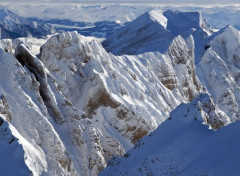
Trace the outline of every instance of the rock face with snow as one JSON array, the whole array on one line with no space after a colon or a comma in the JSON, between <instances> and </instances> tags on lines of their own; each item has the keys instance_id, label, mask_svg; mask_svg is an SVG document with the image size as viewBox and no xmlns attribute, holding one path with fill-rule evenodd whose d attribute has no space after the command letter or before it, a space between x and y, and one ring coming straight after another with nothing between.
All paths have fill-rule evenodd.
<instances>
[{"instance_id":1,"label":"rock face with snow","mask_svg":"<svg viewBox=\"0 0 240 176\"><path fill-rule=\"evenodd\" d=\"M25 162L31 172L35 175L43 174L46 171L50 175L54 173L62 175L69 173L74 173L68 154L64 146L50 121L50 117L48 115L42 99L39 93L39 83L36 78L27 68L22 66L17 59L10 54L6 53L1 48L0 53L1 76L0 78L1 86L0 90L1 94L1 114L4 114L3 119L11 124L17 133L19 133L28 146L28 147L24 149L25 153L36 154L35 159L32 159L27 156L20 159ZM33 162L37 166L31 166ZM35 147L34 151L31 149ZM18 134L17 138L20 138ZM29 146L30 144L34 147Z\"/></svg>"},{"instance_id":2,"label":"rock face with snow","mask_svg":"<svg viewBox=\"0 0 240 176\"><path fill-rule=\"evenodd\" d=\"M222 110L230 117L232 122L239 120L239 46L239 32L231 26L223 29L216 33L212 34L210 27L205 22L200 13L196 12L186 12L166 11L164 12L153 10L141 16L115 33L103 42L103 46L109 51L115 54L133 54L142 53L148 51L159 51L172 61L167 64L165 61L157 62L152 62L151 66L155 73L164 85L171 90L179 90L180 94L191 101L201 89L201 83L204 83L204 89L212 95L215 102L219 107ZM158 35L164 31L164 35ZM146 59L151 61L151 57ZM193 75L197 72L197 76ZM178 93L174 95L177 97ZM200 84L198 79L200 79Z\"/></svg>"},{"instance_id":3,"label":"rock face with snow","mask_svg":"<svg viewBox=\"0 0 240 176\"><path fill-rule=\"evenodd\" d=\"M240 73L239 66L240 51L239 48L240 40L240 36L239 31L230 26L223 29L217 33L212 36L211 39L207 45L208 48L205 52L198 66L198 74L207 90L213 96L214 100L218 105L220 109L224 111L231 119L232 123L233 122L240 119L240 111L239 107L240 99L240 87L239 77Z\"/></svg>"},{"instance_id":4,"label":"rock face with snow","mask_svg":"<svg viewBox=\"0 0 240 176\"><path fill-rule=\"evenodd\" d=\"M58 34L48 40L41 48L40 59L32 54L27 45L22 42L13 45L10 40L2 41L2 46L7 53L1 50L2 75L12 75L6 83L1 85L1 91L4 95L3 105L8 102L4 111L14 128L28 141L32 141L43 154L43 161L47 164L48 174L52 174L55 170L58 175L97 175L106 165L110 158L114 156L121 156L135 144L141 138L152 131L168 117L170 112L181 102L188 102L201 91L201 86L195 74L193 47L192 38L185 41L182 37L177 37L169 48L169 55L163 55L159 53L147 53L136 56L115 56L106 52L104 48L97 42L86 43L76 32ZM163 69L166 64L165 72L154 67L154 63L158 63ZM180 77L179 69L189 74ZM160 76L169 73L170 81ZM15 99L13 104L11 98L18 95L19 99ZM174 52L182 54L181 58L174 54ZM188 78L188 84L181 82ZM23 128L23 121L29 128ZM177 47L176 43L181 43L182 47ZM12 90L7 87L17 87ZM24 114L24 119L18 114ZM15 58L10 54L14 53ZM16 70L12 74L11 70ZM170 82L172 77L174 81Z\"/></svg>"},{"instance_id":5,"label":"rock face with snow","mask_svg":"<svg viewBox=\"0 0 240 176\"><path fill-rule=\"evenodd\" d=\"M116 56L106 51L101 44L95 41L88 43L76 32L67 32L52 36L42 47L39 55L34 55L26 40L22 39L0 41L0 111L1 121L17 143L13 146L22 148L18 157L22 163L18 168L22 167L24 173L31 173L35 175L84 175L95 176L106 167L109 160L114 156L121 156L132 147L142 145L140 139L160 126L154 134L161 139L156 140L156 145L169 147L168 155L163 155L168 161L160 167L156 161L156 168L162 172L179 173L190 163L195 162L190 155L186 162L182 162L185 150L177 150L181 155L175 155L175 148L171 148L165 139L188 139L186 135L191 134L191 142L181 148L189 149L192 144L198 146L197 138L202 141L206 133L214 133L200 123L203 123L213 129L218 129L238 119L239 115L238 101L239 95L238 46L239 42L231 43L235 38L239 38L239 32L230 27L208 37L210 33L199 13L182 13L169 11L163 12L152 11L140 17L146 23L136 20L124 28L120 36L118 31L114 36L120 38L117 52L133 52L142 54ZM139 172L138 168L133 167L126 174L144 174L155 169L155 165L149 166L140 157L136 163L150 168ZM118 169L128 168L124 159L119 159L110 163L117 167L118 162L123 165ZM124 172L117 169L113 173L110 164L108 169L102 173L117 175ZM12 139L3 137L7 147ZM180 26L174 25L174 19L183 22ZM159 156L166 150L161 146L156 152L160 151ZM195 58L200 56L200 49L204 54L200 61ZM174 146L179 145L178 141L170 140ZM157 40L165 43L164 47L158 45ZM216 139L214 134L209 137L209 141ZM153 52L144 52L153 47ZM173 166L174 170L169 171L169 165ZM4 148L6 154L12 151ZM181 103L188 103L192 103L177 106ZM34 149L36 155L31 155ZM204 91L208 93L198 95ZM134 34L138 34L138 39ZM179 132L184 129L184 133ZM133 166L129 162L129 167ZM129 36L131 40L127 40ZM124 156L128 158L128 154Z\"/></svg>"},{"instance_id":6,"label":"rock face with snow","mask_svg":"<svg viewBox=\"0 0 240 176\"><path fill-rule=\"evenodd\" d=\"M197 89L199 80L203 87L203 91L208 92L211 96L207 94L201 94L189 104L183 104L177 107L170 115L169 120L160 125L156 131L137 143L134 149L132 149L122 157L113 159L109 163L107 168L99 175L201 175L226 175L230 172L236 175L240 170L235 166L229 166L228 161L236 160L240 159L239 155L236 155L239 143L231 137L238 132L239 122L220 129L224 126L239 120L239 39L240 41L239 31L230 26L228 26L218 32L211 35L212 36L204 35L203 40L199 40L201 35L192 34L194 36L184 40L183 38L178 36L173 40L164 56L170 59L172 63L159 68L158 75L162 83L170 89L177 90L178 85L176 80L179 80L182 89L178 88L178 90L184 90L190 95L191 90L184 88L184 80L188 80L187 83L188 87ZM184 17L180 19L172 12L165 12L165 17L170 18L166 13L170 13L177 19L184 24ZM194 47L198 56L197 60L193 60L191 56ZM157 62L151 65L155 73L159 64ZM187 32L186 25L176 27L175 29L184 28ZM200 24L202 31L206 31L206 26ZM218 158L224 157L224 161L219 162ZM225 155L223 156L224 151L232 151ZM190 76L195 74L197 71L197 77ZM194 45L193 38L198 45ZM169 26L175 26L169 22ZM196 70L193 68L196 63ZM205 144L212 147L205 147ZM148 57L147 61L152 61ZM194 83L189 86L189 82ZM207 126L212 129L206 129ZM220 145L222 147L216 150ZM225 143L229 145L221 145Z\"/></svg>"},{"instance_id":7,"label":"rock face with snow","mask_svg":"<svg viewBox=\"0 0 240 176\"><path fill-rule=\"evenodd\" d=\"M121 158L115 158L110 161L107 168L99 174L103 176L122 175L205 175L229 175L227 174L236 175L239 171L239 167L235 164L228 165L230 161L240 161L240 156L238 151L240 144L236 139L239 134L239 123L232 124L217 131L212 129L223 125L224 121L228 120L227 115L218 108L213 102L212 98L207 94L201 94L189 104L182 104L172 111L168 120L161 124L155 131L138 142L133 149L128 152Z\"/></svg>"},{"instance_id":8,"label":"rock face with snow","mask_svg":"<svg viewBox=\"0 0 240 176\"><path fill-rule=\"evenodd\" d=\"M2 9L0 9L0 38L3 39L14 39L20 37L25 37L30 36L37 37L41 37L52 33L53 30L50 26L43 24L30 21L22 17L21 17L14 13L8 10Z\"/></svg>"}]
</instances>

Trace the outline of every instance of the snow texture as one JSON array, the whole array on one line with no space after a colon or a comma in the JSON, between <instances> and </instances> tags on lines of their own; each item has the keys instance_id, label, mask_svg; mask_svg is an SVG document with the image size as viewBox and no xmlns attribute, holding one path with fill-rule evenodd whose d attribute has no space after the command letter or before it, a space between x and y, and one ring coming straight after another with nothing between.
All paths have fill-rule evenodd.
<instances>
[{"instance_id":1,"label":"snow texture","mask_svg":"<svg viewBox=\"0 0 240 176\"><path fill-rule=\"evenodd\" d=\"M133 176L142 175L167 175L165 176L176 175L182 176L189 175L217 175L221 176L228 175L237 175L240 171L236 163L232 163L232 161L239 162L240 156L238 151L240 144L236 139L239 133L239 122L235 123L216 131L212 130L210 126L206 125L207 121L216 121L212 124L221 124L221 119L227 116L221 111L220 111L208 94L201 94L189 104L182 104L172 111L168 120L161 124L155 131L138 142L132 150L128 151L122 158L115 158L110 161L107 168L99 174L102 176L123 175L129 175Z\"/></svg>"},{"instance_id":2,"label":"snow texture","mask_svg":"<svg viewBox=\"0 0 240 176\"><path fill-rule=\"evenodd\" d=\"M6 39L0 40L0 128L1 146L3 155L10 156L8 161L14 163L19 174L47 175L85 175L94 176L104 169L113 156L121 156L135 145L137 149L133 149L120 159L112 160L103 174L114 175L122 174L135 175L161 172L166 174L211 174L216 175L225 168L220 164L213 164L221 156L226 158L225 162L229 162L231 157L239 157L231 152L236 150L233 136L237 134L238 123L223 127L239 119L239 32L230 25L216 33L212 34L199 13L195 12L159 11L150 11L129 24L120 30L129 32L119 37L119 31L112 35L119 38L114 50L123 51L124 46L138 37L143 41L136 41L132 47L132 51L140 54L116 56L106 51L101 44L96 41L88 42L86 38L75 32L67 32L54 35L44 43L45 39L28 38ZM157 45L157 40L167 43L161 48L165 52L159 52ZM137 142L143 137L158 128L153 134L154 141L149 137ZM229 151L229 155L220 155L225 149ZM225 142L230 142L231 146L219 145ZM146 53L143 49L155 49ZM237 167L228 168L237 172ZM211 153L205 144L211 146ZM176 21L181 21L181 25L176 25ZM188 150L193 151L186 156ZM134 37L136 30L139 35ZM151 42L152 36L156 39ZM152 158L157 154L158 158ZM214 159L209 160L208 156ZM212 130L222 128L217 131Z\"/></svg>"}]
</instances>

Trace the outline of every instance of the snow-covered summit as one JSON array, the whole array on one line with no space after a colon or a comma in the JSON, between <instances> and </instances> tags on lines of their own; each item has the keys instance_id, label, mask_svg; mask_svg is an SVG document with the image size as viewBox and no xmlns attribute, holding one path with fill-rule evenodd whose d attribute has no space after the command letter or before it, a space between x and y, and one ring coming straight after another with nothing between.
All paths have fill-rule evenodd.
<instances>
[{"instance_id":1,"label":"snow-covered summit","mask_svg":"<svg viewBox=\"0 0 240 176\"><path fill-rule=\"evenodd\" d=\"M200 93L197 98L194 99L191 103L187 104L182 103L174 110L170 113L169 120L178 120L186 122L189 121L197 120L201 123L206 125L210 125L208 126L213 129L218 129L226 125L230 122L229 117L222 111L215 104L212 98L209 94L205 93Z\"/></svg>"},{"instance_id":2,"label":"snow-covered summit","mask_svg":"<svg viewBox=\"0 0 240 176\"><path fill-rule=\"evenodd\" d=\"M164 16L162 11L151 11L142 15L136 19L112 34L109 38L103 41L103 45L106 49L106 50L118 55L125 54L136 54L143 53L147 51L165 51L170 43L174 36L166 28L168 19Z\"/></svg>"},{"instance_id":3,"label":"snow-covered summit","mask_svg":"<svg viewBox=\"0 0 240 176\"><path fill-rule=\"evenodd\" d=\"M160 51L161 53L165 53L174 37L180 35L185 38L190 37L188 36L193 35L195 39L197 39L195 43L197 47L202 44L199 40L203 39L209 36L211 32L204 20L199 12L185 12L171 11L169 10L164 12L159 10L153 10L142 15L136 19L112 34L110 37L103 41L103 45L106 49L106 50L118 55L127 54L136 54L153 51Z\"/></svg>"},{"instance_id":4,"label":"snow-covered summit","mask_svg":"<svg viewBox=\"0 0 240 176\"><path fill-rule=\"evenodd\" d=\"M196 30L205 30L206 32L210 32L209 29L202 16L201 13L197 12L181 12L168 10L163 13L163 15L168 19L167 28L167 29L171 31L174 35L180 35L185 38L189 36L189 34L191 34Z\"/></svg>"},{"instance_id":5,"label":"snow-covered summit","mask_svg":"<svg viewBox=\"0 0 240 176\"><path fill-rule=\"evenodd\" d=\"M39 157L32 156L34 165L28 165L27 160L23 166L24 170L47 175L83 175L96 176L106 165L112 156L121 156L135 144L145 155L136 154L137 161L133 158L126 166L122 159L109 163L118 166L116 163L120 161L120 166L113 175L118 175L118 169L129 168L129 175L147 175L149 170L154 173L156 168L163 172L176 173L183 172L190 167L190 176L193 170L188 163L202 164L195 159L206 155L206 151L202 142L209 139L207 143L215 147L215 138L229 142L225 137L221 139L214 135L220 132L215 130L239 119L239 48L239 32L232 27L228 27L208 39L208 30L199 13L190 13L170 11L150 11L139 18L122 29L122 34L116 33L113 41L122 41L121 45L116 45L116 50L123 51L124 47L130 51L143 52L142 54L116 56L106 51L101 44L95 41L88 42L76 32L66 32L52 36L41 48L41 53L36 57L23 39L11 40L0 40L0 47L0 98L0 114L4 114L6 123L20 134L22 138L33 145ZM146 164L143 160L154 155L148 151L156 151L157 158L164 158L159 166L158 159L151 161L151 165ZM197 54L202 57L196 67L195 62L195 53L199 48L203 50L203 55ZM158 52L159 42L166 44L164 53ZM139 142L137 141L158 127L157 131ZM173 23L181 20L183 25L178 26ZM187 150L191 150L193 154L185 157ZM156 52L144 52L148 49L156 49ZM28 149L20 151L27 155ZM198 148L195 154L192 145ZM147 144L151 137L154 141ZM130 159L132 154L124 156ZM209 173L208 168L202 174ZM144 140L147 145L141 145ZM204 149L202 153L198 146ZM135 167L131 164L136 161ZM140 170L147 167L146 171ZM177 150L174 146L180 146ZM208 159L203 157L204 162Z\"/></svg>"}]
</instances>

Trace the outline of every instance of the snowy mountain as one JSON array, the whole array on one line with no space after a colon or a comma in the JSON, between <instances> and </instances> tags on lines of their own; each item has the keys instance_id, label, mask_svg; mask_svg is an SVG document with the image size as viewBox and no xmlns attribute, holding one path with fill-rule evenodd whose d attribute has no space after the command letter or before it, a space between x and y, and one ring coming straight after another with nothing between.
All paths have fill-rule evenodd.
<instances>
[{"instance_id":1,"label":"snowy mountain","mask_svg":"<svg viewBox=\"0 0 240 176\"><path fill-rule=\"evenodd\" d=\"M187 36L192 35L194 42L190 42L194 48L195 60L190 62L193 68L196 64L198 77L203 84L204 89L212 95L219 108L228 114L232 122L239 120L239 71L239 39L240 41L239 32L234 27L228 26L211 35L211 31L207 26L199 13L187 12L165 11L167 12L155 11L149 11L115 33L103 42L103 45L106 49L115 54L135 54L139 52L147 52L148 50L159 51L171 57L178 57L180 61L182 57L186 58L182 52L175 52L179 51L179 47L184 45L180 42L176 43L176 37L174 40L174 36L181 35L187 41ZM187 75L186 71L185 73L176 75ZM175 68L178 70L182 70L182 68ZM180 79L182 84L185 81ZM174 46L175 44L175 48L171 49ZM186 78L185 80L190 80Z\"/></svg>"},{"instance_id":2,"label":"snowy mountain","mask_svg":"<svg viewBox=\"0 0 240 176\"><path fill-rule=\"evenodd\" d=\"M20 37L28 37L26 36L40 37L45 36L52 33L52 30L50 26L43 24L35 22L30 21L22 17L21 17L14 13L8 10L2 9L0 9L0 35L1 39L12 38L14 39Z\"/></svg>"},{"instance_id":3,"label":"snowy mountain","mask_svg":"<svg viewBox=\"0 0 240 176\"><path fill-rule=\"evenodd\" d=\"M217 33L212 36L207 46L208 49L205 52L200 62L197 66L197 71L200 79L204 86L213 97L214 101L216 102L220 109L224 111L231 119L232 122L240 119L240 111L239 106L240 100L239 89L240 91L239 73L239 64L240 52L239 48L240 40L240 36L239 32L233 27L229 26L224 28Z\"/></svg>"},{"instance_id":4,"label":"snowy mountain","mask_svg":"<svg viewBox=\"0 0 240 176\"><path fill-rule=\"evenodd\" d=\"M239 29L239 24L240 8L239 4L232 5L228 4L218 6L214 5L206 5L208 6L181 4L183 5L169 5L157 2L153 4L149 3L139 4L126 2L124 3L101 3L99 2L95 4L87 3L79 4L78 2L64 3L49 3L40 1L42 2L22 3L1 3L0 8L7 9L16 13L26 18L32 18L32 17L45 20L59 20L60 24L66 19L74 22L95 23L101 21L117 21L123 24L131 21L135 19L141 15L152 10L172 10L184 12L201 12L203 17L206 19L213 29L221 29L227 25L231 25ZM66 25L70 23L65 23ZM74 27L75 24L71 26Z\"/></svg>"},{"instance_id":5,"label":"snowy mountain","mask_svg":"<svg viewBox=\"0 0 240 176\"><path fill-rule=\"evenodd\" d=\"M121 158L115 158L110 161L107 168L99 174L103 176L122 175L176 175L182 176L189 175L217 175L221 176L230 175L235 176L240 172L239 167L231 161L239 161L240 159L239 151L240 143L237 139L239 134L239 122L235 123L216 131L213 130L212 127L222 125L222 121L227 120L228 117L214 104L212 98L207 94L201 94L189 104L182 104L172 111L168 120L161 124L155 131L138 142L133 149L128 152ZM209 126L205 124L211 124Z\"/></svg>"},{"instance_id":6,"label":"snowy mountain","mask_svg":"<svg viewBox=\"0 0 240 176\"><path fill-rule=\"evenodd\" d=\"M174 37L180 35L184 38L190 37L188 36L192 34L195 40L196 50L197 57L199 57L201 50L198 48L203 48L204 42L207 37L211 34L211 31L206 24L200 13L196 12L188 12L166 11L164 12L162 11L153 10L142 15L132 22L121 28L111 35L102 43L106 50L113 53L117 55L128 54L137 54L154 51L159 51L164 54L168 48Z\"/></svg>"},{"instance_id":7,"label":"snowy mountain","mask_svg":"<svg viewBox=\"0 0 240 176\"><path fill-rule=\"evenodd\" d=\"M201 90L201 85L195 73L193 37L189 37L187 41L180 37L175 38L169 49L169 54L163 55L159 53L146 53L135 56L115 56L105 51L101 44L94 41L90 43L85 42L83 37L75 32L52 36L41 48L39 58L33 55L24 41L8 40L2 40L1 45L3 49L1 53L1 75L10 75L8 81L2 76L1 91L8 104L8 113L11 117L11 123L22 136L36 147L45 157L42 162L47 163L47 174L51 175L55 170L58 175L95 175L104 168L111 157L123 155L127 151L142 137L155 129L160 124L168 118L170 112L181 102L187 102L193 99ZM43 174L45 170L36 170L29 168L29 170ZM182 53L183 57L179 57L177 53ZM180 76L180 72L188 74ZM178 52L174 55L173 50ZM14 53L14 58L11 53Z\"/></svg>"},{"instance_id":8,"label":"snowy mountain","mask_svg":"<svg viewBox=\"0 0 240 176\"><path fill-rule=\"evenodd\" d=\"M197 152L187 158L186 165L178 165L187 150L177 150L178 155L172 151L171 145L183 144L182 148L189 149L192 145L203 146L205 138L209 138L209 144L216 145L211 141L220 140L212 129L224 128L215 132L220 135L231 134L231 129L235 130L234 125L223 127L239 119L239 99L238 60L239 32L232 27L227 27L216 33L212 34L199 13L168 11L150 11L118 31L110 37L117 43L108 43L112 45L118 43L113 49L118 52L131 52L140 54L116 56L106 51L101 44L95 41L88 42L85 37L80 35L76 32L67 32L54 35L40 47L44 39L22 38L0 40L0 115L4 130L7 129L8 134L0 133L0 137L3 141L3 150L5 154L10 156L13 150L20 147L19 152L12 154L21 161L15 165L23 174L30 173L34 175L85 175L94 176L104 169L112 157L123 155L135 145L142 145L140 139L158 128L154 134L160 138L151 143L146 142L146 146L152 144L169 146L166 166L175 165L173 172L179 172L201 155ZM111 163L115 165L118 161L127 169L124 158L110 163L107 169L102 172L111 175ZM179 143L173 140L167 141L166 138L183 140L189 139L192 143ZM155 165L142 164L148 168L143 174L155 169ZM129 166L133 168L127 174L138 174L130 161ZM159 156L165 151L164 147L159 147ZM8 20L4 23L15 24L16 20ZM233 142L222 137L220 142ZM139 151L148 151L144 146L139 147ZM142 165L141 157L136 164ZM182 25L176 25L176 21L180 21ZM114 175L122 172L117 169ZM156 169L163 168L157 164ZM208 159L203 157L202 163ZM143 141L147 139L152 137L146 137ZM178 132L183 129L183 133ZM193 135L188 138L188 134Z\"/></svg>"},{"instance_id":9,"label":"snowy mountain","mask_svg":"<svg viewBox=\"0 0 240 176\"><path fill-rule=\"evenodd\" d=\"M170 113L169 120L162 123L157 130L137 143L134 148L129 151L122 157L111 160L108 164L108 167L99 175L196 175L230 175L238 175L239 169L234 165L227 164L233 160L237 161L240 159L237 150L238 143L233 136L237 134L239 123L237 122L226 127L222 127L239 120L239 42L240 38L239 33L233 26L227 26L219 31L204 38L203 45L197 46L203 51L202 56L195 61L196 65L197 75L203 87L204 91L209 92L212 96L205 94L201 94L189 104L182 104ZM181 58L185 56L174 47L171 52L170 48L166 53L170 56ZM184 46L180 43L175 43L174 39L170 47L174 46L177 47ZM201 124L207 124L209 129ZM195 37L195 41L200 39ZM220 157L225 159L220 161ZM222 128L216 131L212 130ZM180 75L188 75L184 73ZM120 44L120 47L125 45ZM226 154L226 151L231 151Z\"/></svg>"}]
</instances>

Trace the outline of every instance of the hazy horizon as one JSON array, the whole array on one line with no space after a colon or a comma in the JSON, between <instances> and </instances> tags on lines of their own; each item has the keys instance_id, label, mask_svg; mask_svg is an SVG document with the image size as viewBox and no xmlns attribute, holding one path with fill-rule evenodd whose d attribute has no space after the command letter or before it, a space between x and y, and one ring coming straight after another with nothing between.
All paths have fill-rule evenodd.
<instances>
[{"instance_id":1,"label":"hazy horizon","mask_svg":"<svg viewBox=\"0 0 240 176\"><path fill-rule=\"evenodd\" d=\"M15 2L21 3L25 3L25 2L29 3L29 2L41 4L42 3L69 3L96 4L157 4L162 5L160 4L167 5L207 5L205 6L212 5L222 5L227 6L236 5L240 5L240 4L239 0L210 0L212 1L206 0L199 1L195 0L181 0L183 1L175 0L151 0L147 2L143 0L119 0L115 1L109 0L98 0L100 1L92 0L87 0L89 1L83 0L85 1L79 0L72 0L68 1L64 0L43 0L39 2L39 0L4 0L0 2L1 3L13 3L11 2L17 3Z\"/></svg>"}]
</instances>

